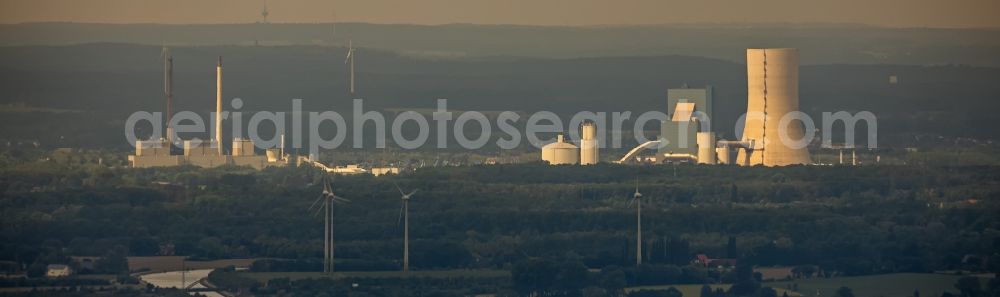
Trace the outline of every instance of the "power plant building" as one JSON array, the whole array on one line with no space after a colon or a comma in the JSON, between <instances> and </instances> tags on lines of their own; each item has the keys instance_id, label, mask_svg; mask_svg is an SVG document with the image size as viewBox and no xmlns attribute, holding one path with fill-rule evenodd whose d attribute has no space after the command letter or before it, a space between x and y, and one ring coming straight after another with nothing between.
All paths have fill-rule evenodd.
<instances>
[{"instance_id":1,"label":"power plant building","mask_svg":"<svg viewBox=\"0 0 1000 297\"><path fill-rule=\"evenodd\" d=\"M785 118L799 113L799 55L797 49L788 48L770 49L747 49L747 112L741 140L717 140L713 128L713 91L711 85L701 89L686 88L669 89L667 93L667 120L662 123L660 139L642 144L631 151L618 162L626 162L639 150L655 144L658 148L656 161L663 162L668 160L696 162L700 164L724 164L781 166L812 163L809 152L804 141L805 132L803 122L797 118Z\"/></svg>"},{"instance_id":2,"label":"power plant building","mask_svg":"<svg viewBox=\"0 0 1000 297\"><path fill-rule=\"evenodd\" d=\"M259 170L271 166L284 166L288 165L288 159L283 150L275 149L268 149L264 155L256 155L253 142L249 139L239 138L233 140L231 156L223 154L222 137L222 124L221 117L215 116L215 131L213 140L189 140L183 141L183 155L172 155L171 150L173 142L164 138L157 140L137 141L135 154L127 156L132 167L141 168L187 165L209 168L228 165L243 166L248 166ZM216 114L222 114L222 60L220 56L217 66ZM169 102L171 95L170 86L171 76L165 77ZM172 57L170 61L168 71L172 73ZM172 137L172 131L168 131L168 137Z\"/></svg>"},{"instance_id":3,"label":"power plant building","mask_svg":"<svg viewBox=\"0 0 1000 297\"><path fill-rule=\"evenodd\" d=\"M704 132L701 127L711 128L713 113L713 86L702 88L687 88L686 86L682 88L668 89L667 94L667 110L668 120L661 124L661 133L660 138L667 141L658 150L658 155L662 156L666 154L675 155L688 155L693 157L698 156L699 152L697 133ZM698 112L702 113L708 117L708 123L699 123L703 118L696 117Z\"/></svg>"},{"instance_id":4,"label":"power plant building","mask_svg":"<svg viewBox=\"0 0 1000 297\"><path fill-rule=\"evenodd\" d=\"M177 166L182 164L182 160L181 156L171 155L170 151L171 147L171 143L165 139L158 140L136 141L136 150L134 155L128 156L128 160L135 167L150 167Z\"/></svg>"},{"instance_id":5,"label":"power plant building","mask_svg":"<svg viewBox=\"0 0 1000 297\"><path fill-rule=\"evenodd\" d=\"M223 155L221 152L220 146L214 141L186 140L188 141L184 141L184 158L187 164L208 168L216 167L228 164L229 162L229 156Z\"/></svg>"}]
</instances>

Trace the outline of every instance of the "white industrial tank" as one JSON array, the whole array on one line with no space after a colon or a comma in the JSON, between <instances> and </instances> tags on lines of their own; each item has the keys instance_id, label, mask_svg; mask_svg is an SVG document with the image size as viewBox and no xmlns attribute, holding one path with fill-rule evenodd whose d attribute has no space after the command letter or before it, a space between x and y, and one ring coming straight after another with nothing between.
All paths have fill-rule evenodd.
<instances>
[{"instance_id":1,"label":"white industrial tank","mask_svg":"<svg viewBox=\"0 0 1000 297\"><path fill-rule=\"evenodd\" d=\"M697 162L699 164L716 164L716 143L715 134L712 132L697 132L698 157Z\"/></svg>"},{"instance_id":2,"label":"white industrial tank","mask_svg":"<svg viewBox=\"0 0 1000 297\"><path fill-rule=\"evenodd\" d=\"M542 147L542 160L547 162L552 165L571 164L577 164L580 155L578 146L565 142L564 141L563 135L558 135L556 142L548 144Z\"/></svg>"},{"instance_id":3,"label":"white industrial tank","mask_svg":"<svg viewBox=\"0 0 1000 297\"><path fill-rule=\"evenodd\" d=\"M720 147L717 147L716 150L717 160L717 164L724 165L732 164L731 163L731 152L728 146L724 146Z\"/></svg>"}]
</instances>

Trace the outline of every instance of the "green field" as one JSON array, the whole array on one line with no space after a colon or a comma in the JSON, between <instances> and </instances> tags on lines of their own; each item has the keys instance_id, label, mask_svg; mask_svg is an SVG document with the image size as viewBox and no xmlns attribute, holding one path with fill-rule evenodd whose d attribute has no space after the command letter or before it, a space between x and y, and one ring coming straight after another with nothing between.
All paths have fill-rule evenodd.
<instances>
[{"instance_id":1,"label":"green field","mask_svg":"<svg viewBox=\"0 0 1000 297\"><path fill-rule=\"evenodd\" d=\"M470 277L481 278L492 278L509 277L511 272L504 270L430 270L426 271L412 271L408 273L404 273L400 271L381 271L359 272L340 272L334 273L333 277L338 278L352 277L371 278L391 278L414 277L445 278ZM294 280L313 278L328 278L330 276L321 272L245 272L240 274L261 281L265 281L277 278L287 278Z\"/></svg>"},{"instance_id":2,"label":"green field","mask_svg":"<svg viewBox=\"0 0 1000 297\"><path fill-rule=\"evenodd\" d=\"M762 285L774 288L780 297L785 291L790 296L818 296L835 296L835 291L842 286L850 287L856 296L873 297L908 297L913 295L914 290L919 290L921 296L939 296L944 292L957 292L953 285L962 276L941 274L900 273L879 275L852 277L802 279L791 281L769 282ZM352 277L385 278L419 277L442 278L468 277L489 278L509 277L511 272L503 270L429 270L427 271L412 271L407 274L397 271L347 272L338 272L332 276L337 278ZM294 280L313 278L326 278L330 276L319 272L244 272L240 274L262 282L277 278L287 278ZM694 297L699 296L702 285L693 284L685 285L643 286L626 288L628 292L643 290L664 290L672 286L682 292L683 296ZM729 284L712 285L713 290L717 288L728 290ZM798 284L798 293L787 289L793 284Z\"/></svg>"},{"instance_id":3,"label":"green field","mask_svg":"<svg viewBox=\"0 0 1000 297\"><path fill-rule=\"evenodd\" d=\"M671 287L673 287L682 293L683 296L688 297L696 297L700 296L700 290L703 285L693 284L689 284L687 285L675 285L653 286L643 286L626 288L626 292L632 292L642 290L665 290ZM802 296L797 293L783 289L784 288L774 288L780 296L787 291L789 296ZM727 291L731 285L729 284L713 284L711 286L713 290L720 288Z\"/></svg>"},{"instance_id":4,"label":"green field","mask_svg":"<svg viewBox=\"0 0 1000 297\"><path fill-rule=\"evenodd\" d=\"M958 293L953 284L962 276L941 274L901 273L896 274L890 274L854 277L803 279L791 281L769 282L762 285L774 288L780 297L786 290L789 296L835 296L836 290L842 286L850 287L856 296L863 297L906 297L913 296L913 291L918 290L921 296L939 296L944 292ZM699 297L702 285L667 285L665 286L646 286L626 288L629 292L641 290L664 290L670 287L676 288L688 297ZM730 285L726 284L712 285L713 290L717 288L729 289ZM793 284L798 284L798 293L787 289Z\"/></svg>"},{"instance_id":5,"label":"green field","mask_svg":"<svg viewBox=\"0 0 1000 297\"><path fill-rule=\"evenodd\" d=\"M856 296L873 297L894 297L913 296L913 291L918 290L921 296L939 296L944 292L958 293L953 284L962 276L938 274L903 273L852 277L808 279L768 283L764 284L776 288L784 288L794 283L798 284L799 291L805 296L816 296L817 290L820 296L835 296L835 291L842 286L850 287Z\"/></svg>"}]
</instances>

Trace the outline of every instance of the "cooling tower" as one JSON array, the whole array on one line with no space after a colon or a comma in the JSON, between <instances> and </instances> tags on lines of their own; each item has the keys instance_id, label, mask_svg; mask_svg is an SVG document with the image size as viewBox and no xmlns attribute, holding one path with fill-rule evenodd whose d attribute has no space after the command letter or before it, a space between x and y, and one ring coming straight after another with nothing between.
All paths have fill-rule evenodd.
<instances>
[{"instance_id":1,"label":"cooling tower","mask_svg":"<svg viewBox=\"0 0 1000 297\"><path fill-rule=\"evenodd\" d=\"M811 163L807 148L791 148L792 143L782 143L780 132L785 134L787 139L795 141L802 138L804 134L802 123L793 120L784 129L778 125L782 117L791 112L799 111L798 84L798 49L747 49L748 104L747 115L742 140L746 142L753 142L754 146L748 159L745 150L740 150L736 160L748 160L749 165L779 166Z\"/></svg>"},{"instance_id":2,"label":"cooling tower","mask_svg":"<svg viewBox=\"0 0 1000 297\"><path fill-rule=\"evenodd\" d=\"M582 132L580 164L583 165L590 165L598 163L598 142L596 138L596 126L590 122L585 122L582 126Z\"/></svg>"}]
</instances>

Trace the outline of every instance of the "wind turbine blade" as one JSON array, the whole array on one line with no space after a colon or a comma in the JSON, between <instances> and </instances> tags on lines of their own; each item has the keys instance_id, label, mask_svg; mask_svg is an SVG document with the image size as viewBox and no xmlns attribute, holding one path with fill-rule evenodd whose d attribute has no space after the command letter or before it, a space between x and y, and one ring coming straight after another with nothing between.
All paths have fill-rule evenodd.
<instances>
[{"instance_id":1,"label":"wind turbine blade","mask_svg":"<svg viewBox=\"0 0 1000 297\"><path fill-rule=\"evenodd\" d=\"M637 200L633 199L630 199L627 205L628 207L632 207L632 206L635 202Z\"/></svg>"},{"instance_id":2,"label":"wind turbine blade","mask_svg":"<svg viewBox=\"0 0 1000 297\"><path fill-rule=\"evenodd\" d=\"M405 196L406 195L395 181L393 180L392 182L393 184L401 195Z\"/></svg>"},{"instance_id":3,"label":"wind turbine blade","mask_svg":"<svg viewBox=\"0 0 1000 297\"><path fill-rule=\"evenodd\" d=\"M311 210L324 196L325 195L321 195L309 206L308 210Z\"/></svg>"},{"instance_id":4,"label":"wind turbine blade","mask_svg":"<svg viewBox=\"0 0 1000 297\"><path fill-rule=\"evenodd\" d=\"M403 216L404 208L405 206L402 202L401 204L399 214L397 221L397 226L399 226L401 224Z\"/></svg>"},{"instance_id":5,"label":"wind turbine blade","mask_svg":"<svg viewBox=\"0 0 1000 297\"><path fill-rule=\"evenodd\" d=\"M349 40L349 44L347 56L345 60L345 64L347 64L350 59L352 58L354 49L353 50L352 40Z\"/></svg>"},{"instance_id":6,"label":"wind turbine blade","mask_svg":"<svg viewBox=\"0 0 1000 297\"><path fill-rule=\"evenodd\" d=\"M320 212L325 208L321 207L318 207L314 213L313 216L314 217L318 216ZM324 206L328 203L328 201L321 204Z\"/></svg>"},{"instance_id":7,"label":"wind turbine blade","mask_svg":"<svg viewBox=\"0 0 1000 297\"><path fill-rule=\"evenodd\" d=\"M351 202L351 200L341 197L334 195L332 195L331 199L338 202L347 203Z\"/></svg>"},{"instance_id":8,"label":"wind turbine blade","mask_svg":"<svg viewBox=\"0 0 1000 297\"><path fill-rule=\"evenodd\" d=\"M407 196L411 196L418 192L418 189L414 189L413 191L408 194L405 195Z\"/></svg>"},{"instance_id":9,"label":"wind turbine blade","mask_svg":"<svg viewBox=\"0 0 1000 297\"><path fill-rule=\"evenodd\" d=\"M325 194L332 194L332 187L331 187L329 182L324 178L323 180L324 186L323 190Z\"/></svg>"}]
</instances>

